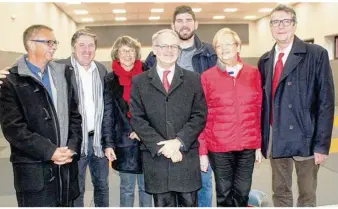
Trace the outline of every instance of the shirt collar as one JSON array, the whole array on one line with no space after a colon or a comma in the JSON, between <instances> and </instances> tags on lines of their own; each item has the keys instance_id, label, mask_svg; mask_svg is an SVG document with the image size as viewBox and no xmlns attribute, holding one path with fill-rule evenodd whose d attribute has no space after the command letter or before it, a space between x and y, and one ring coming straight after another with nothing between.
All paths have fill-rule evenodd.
<instances>
[{"instance_id":1,"label":"shirt collar","mask_svg":"<svg viewBox=\"0 0 338 209\"><path fill-rule=\"evenodd\" d=\"M40 72L41 74L41 72L40 68L36 66L27 60L27 56L25 59L25 61L27 65L27 66L31 72L38 75ZM47 72L48 68L47 64L44 71L44 73Z\"/></svg>"},{"instance_id":2,"label":"shirt collar","mask_svg":"<svg viewBox=\"0 0 338 209\"><path fill-rule=\"evenodd\" d=\"M169 70L170 72L174 72L175 68L175 65L174 65L168 69L165 69L161 67L158 65L157 64L157 69L159 73L163 74L163 72Z\"/></svg>"},{"instance_id":3,"label":"shirt collar","mask_svg":"<svg viewBox=\"0 0 338 209\"><path fill-rule=\"evenodd\" d=\"M78 69L80 72L85 72L92 73L95 69L97 67L94 61L92 61L88 70L85 70L85 68L79 64L77 60L74 58L75 61Z\"/></svg>"},{"instance_id":4,"label":"shirt collar","mask_svg":"<svg viewBox=\"0 0 338 209\"><path fill-rule=\"evenodd\" d=\"M278 55L280 53L284 53L284 57L287 57L289 54L292 48L293 42L290 44L288 44L290 45L286 47L283 51L281 50L280 49L276 43L275 47L275 54Z\"/></svg>"}]
</instances>

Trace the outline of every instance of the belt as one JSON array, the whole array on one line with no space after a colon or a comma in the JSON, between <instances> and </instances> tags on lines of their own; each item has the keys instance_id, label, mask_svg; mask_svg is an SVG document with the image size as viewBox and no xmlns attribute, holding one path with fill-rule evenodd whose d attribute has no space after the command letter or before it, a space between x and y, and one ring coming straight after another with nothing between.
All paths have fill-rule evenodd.
<instances>
[{"instance_id":1,"label":"belt","mask_svg":"<svg viewBox=\"0 0 338 209\"><path fill-rule=\"evenodd\" d=\"M94 130L93 130L89 132L88 133L89 136L94 136Z\"/></svg>"}]
</instances>

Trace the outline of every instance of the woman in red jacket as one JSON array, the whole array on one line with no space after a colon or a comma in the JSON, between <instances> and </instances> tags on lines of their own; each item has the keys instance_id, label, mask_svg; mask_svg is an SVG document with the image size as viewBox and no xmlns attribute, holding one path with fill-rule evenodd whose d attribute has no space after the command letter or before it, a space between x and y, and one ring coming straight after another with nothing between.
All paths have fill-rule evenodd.
<instances>
[{"instance_id":1,"label":"woman in red jacket","mask_svg":"<svg viewBox=\"0 0 338 209\"><path fill-rule=\"evenodd\" d=\"M260 77L258 69L241 62L238 55L241 47L241 41L237 33L227 28L224 28L217 32L213 40L213 44L218 58L216 66L213 67L202 73L201 80L208 108L207 122L205 128L199 137L200 146L199 151L201 163L201 170L206 172L208 165L208 156L215 176L217 199L217 207L242 207L247 206L249 192L251 187L253 170L255 160L261 162L261 156L260 149L261 143L260 120L262 89L261 91Z\"/></svg>"}]
</instances>

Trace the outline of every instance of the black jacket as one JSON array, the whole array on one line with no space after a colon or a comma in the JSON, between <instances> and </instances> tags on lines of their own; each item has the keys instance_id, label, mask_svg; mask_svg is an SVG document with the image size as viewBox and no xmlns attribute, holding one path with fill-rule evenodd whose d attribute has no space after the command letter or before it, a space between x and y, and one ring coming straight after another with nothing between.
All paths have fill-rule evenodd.
<instances>
[{"instance_id":1,"label":"black jacket","mask_svg":"<svg viewBox=\"0 0 338 209\"><path fill-rule=\"evenodd\" d=\"M127 102L123 99L123 87L119 83L118 76L113 72L111 72L106 75L105 79L104 98L104 111L102 132L103 142L103 148L114 148L114 151L118 159L112 162L112 167L116 170L121 172L134 173L142 173L142 165L140 149L140 142L134 139L129 139L129 134L133 131L130 125L129 120L127 116L127 112L129 112L129 106ZM145 71L144 66L142 70Z\"/></svg>"},{"instance_id":2,"label":"black jacket","mask_svg":"<svg viewBox=\"0 0 338 209\"><path fill-rule=\"evenodd\" d=\"M145 179L145 188L148 193L162 193L171 191L182 192L190 192L198 190L201 186L201 176L197 137L204 127L206 120L207 109L205 100L198 73L185 70L176 65L173 79L168 94L166 93L156 70L156 66L132 79L131 101L130 105L131 115L131 125L140 138L143 143L141 146L143 167ZM161 141L176 138L177 136L183 144L184 148L182 161L177 163L172 163L171 159L167 159L165 156L156 154L162 146L156 144Z\"/></svg>"},{"instance_id":3,"label":"black jacket","mask_svg":"<svg viewBox=\"0 0 338 209\"><path fill-rule=\"evenodd\" d=\"M10 69L10 73L3 82L0 92L0 117L1 127L5 138L10 143L11 151L10 161L13 163L14 182L14 186L17 192L34 192L41 191L44 187L44 185L56 180L60 190L58 192L59 203L65 206L71 200L76 198L79 194L78 180L77 178L78 172L77 159L74 159L72 163L61 166L55 165L51 160L52 155L60 144L59 127L59 122L56 116L56 111L47 91L38 80L30 76L25 76L18 74L18 67L16 65ZM71 149L79 153L82 139L81 130L81 125L82 121L74 95L74 90L70 84L72 73L70 69L66 67L65 72L65 76L67 83L67 87L69 122L68 139L67 146Z\"/></svg>"},{"instance_id":4,"label":"black jacket","mask_svg":"<svg viewBox=\"0 0 338 209\"><path fill-rule=\"evenodd\" d=\"M330 146L333 124L335 103L334 92L334 86L331 68L329 62L328 52L323 47L313 44L307 44L295 36L292 48L284 66L280 81L277 87L274 99L273 108L272 153L272 157L276 158L296 156L301 156L305 157L313 155L315 153L328 154ZM264 54L260 59L258 65L261 74L263 91L262 110L262 152L266 158L269 141L270 126L269 121L270 117L271 85L275 52L273 46L272 50Z\"/></svg>"}]
</instances>

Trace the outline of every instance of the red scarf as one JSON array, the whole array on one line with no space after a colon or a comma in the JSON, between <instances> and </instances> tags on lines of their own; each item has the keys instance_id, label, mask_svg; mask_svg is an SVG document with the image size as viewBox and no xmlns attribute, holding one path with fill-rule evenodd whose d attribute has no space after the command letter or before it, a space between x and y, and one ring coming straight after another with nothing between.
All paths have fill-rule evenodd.
<instances>
[{"instance_id":1,"label":"red scarf","mask_svg":"<svg viewBox=\"0 0 338 209\"><path fill-rule=\"evenodd\" d=\"M116 75L117 75L119 80L119 84L123 87L123 98L128 104L129 106L130 102L130 98L131 82L132 77L139 74L143 72L142 69L142 63L140 60L136 60L133 67L130 71L126 71L121 65L118 61L114 60L112 64L112 69ZM128 111L127 116L130 117L130 113Z\"/></svg>"}]
</instances>

